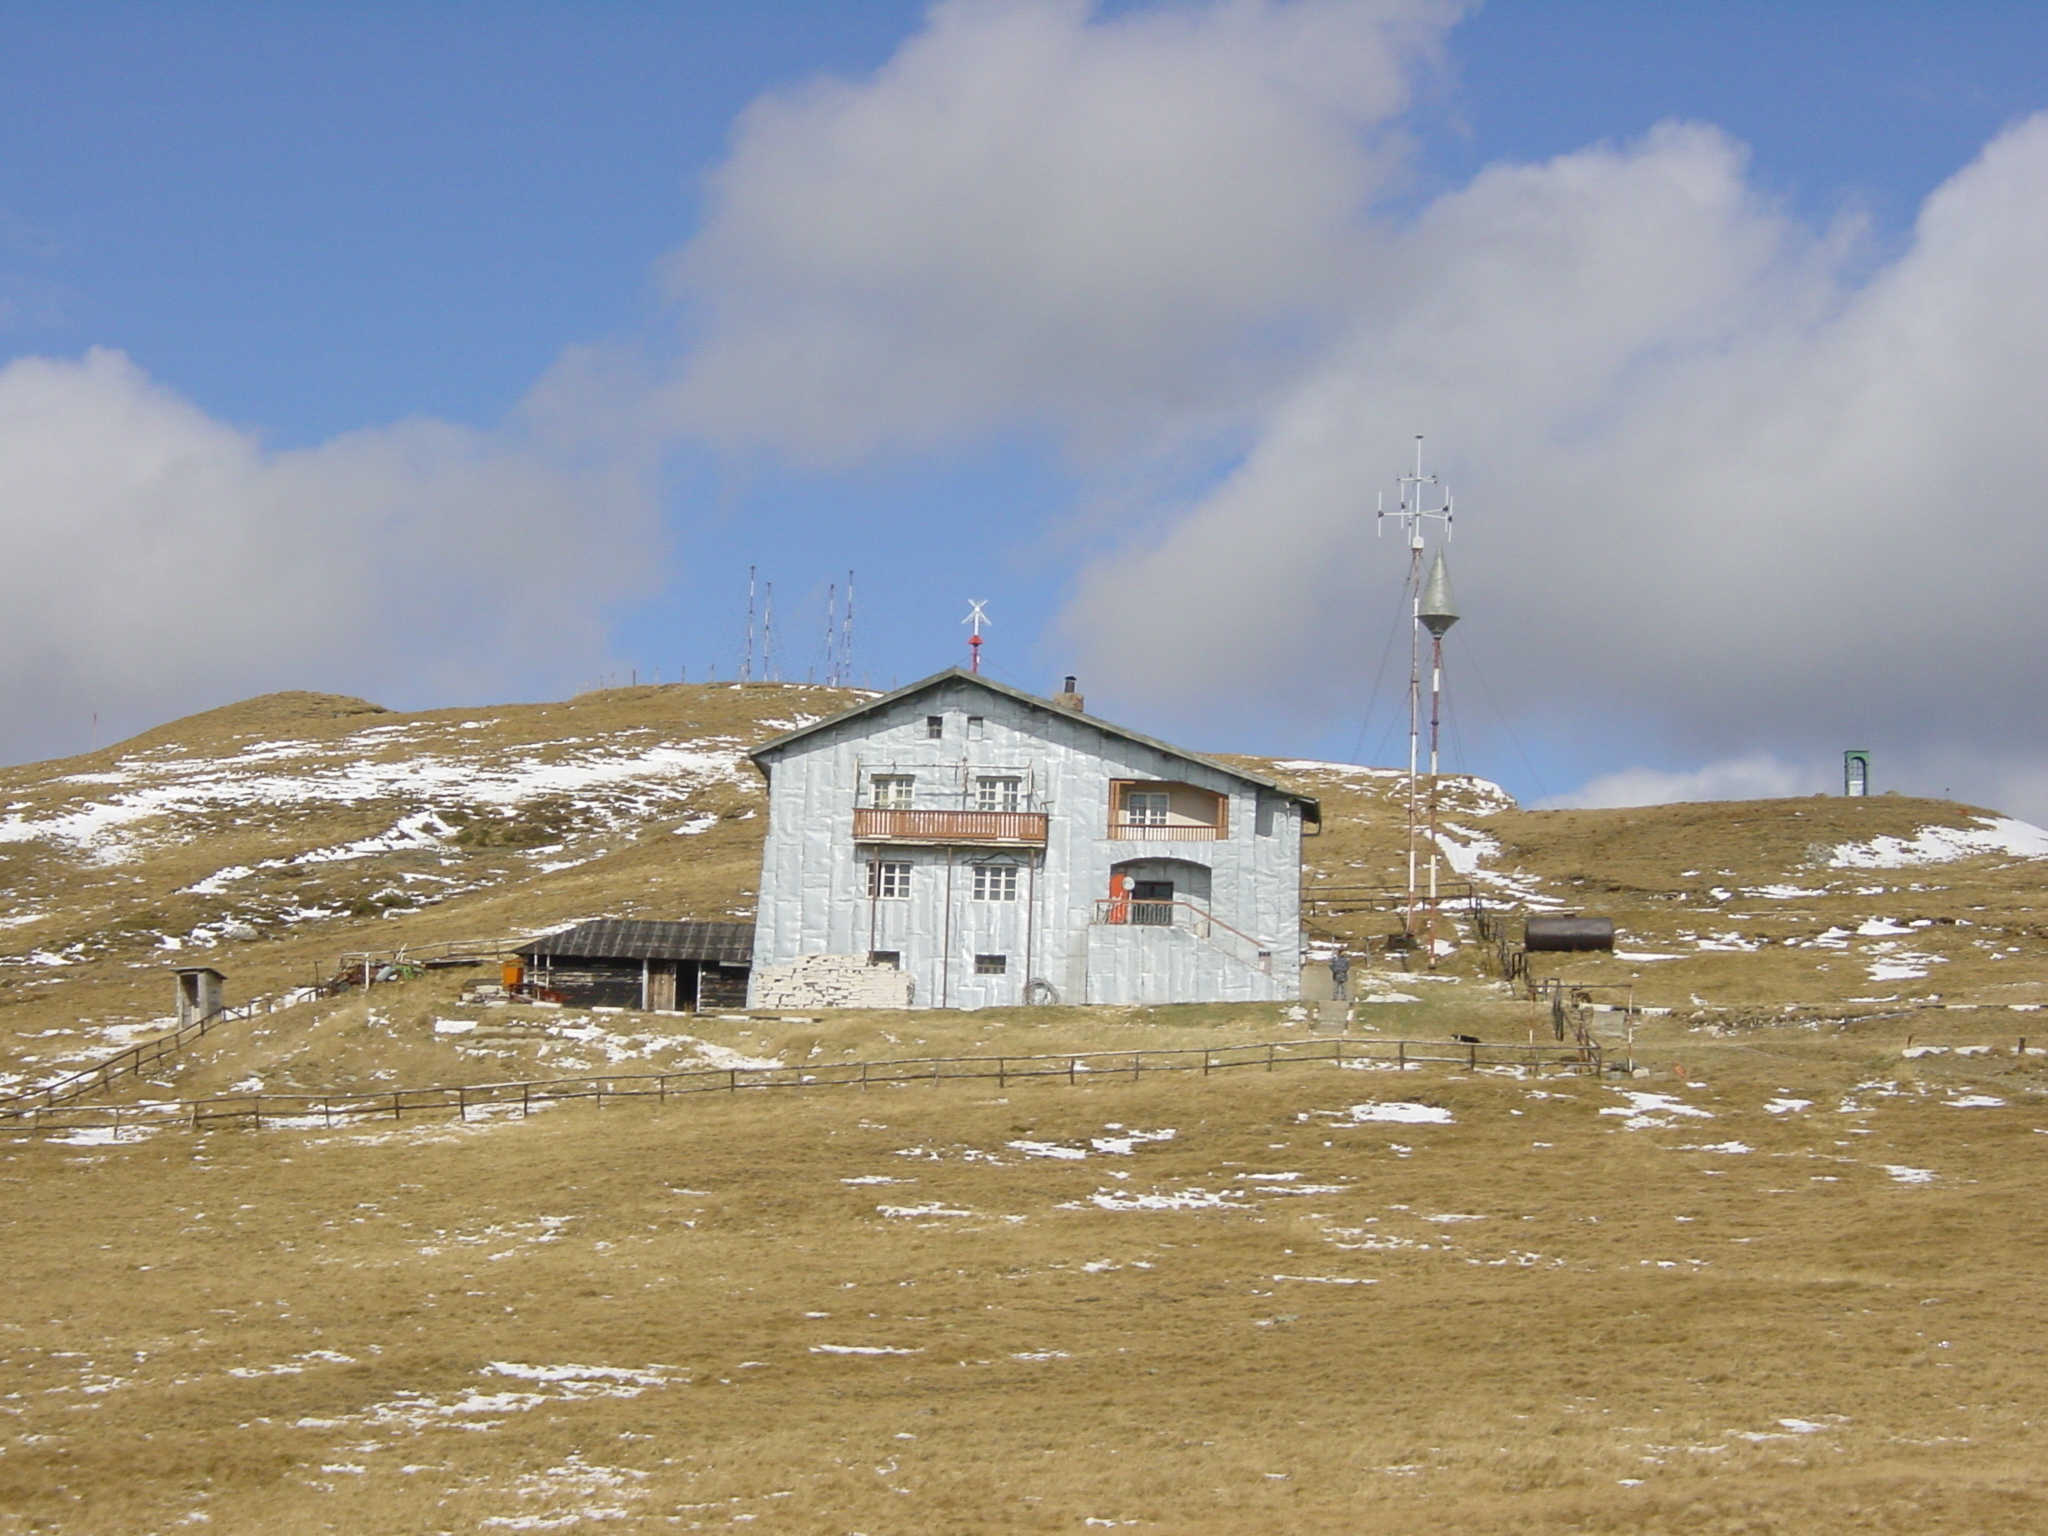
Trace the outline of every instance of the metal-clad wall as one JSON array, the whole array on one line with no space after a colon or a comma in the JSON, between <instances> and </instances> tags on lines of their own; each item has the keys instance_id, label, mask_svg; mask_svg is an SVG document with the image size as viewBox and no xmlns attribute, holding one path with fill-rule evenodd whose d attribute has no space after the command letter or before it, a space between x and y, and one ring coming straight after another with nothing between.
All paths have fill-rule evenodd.
<instances>
[{"instance_id":1,"label":"metal-clad wall","mask_svg":"<svg viewBox=\"0 0 2048 1536\"><path fill-rule=\"evenodd\" d=\"M1257 1000L1295 996L1299 961L1299 807L1226 774L957 679L791 744L770 767L770 813L753 960L757 969L817 953L901 952L919 1006L1007 1006L1023 1002L1026 982L1041 978L1066 1002ZM1029 810L1049 814L1045 849L856 845L852 814L875 773L912 774L917 809L974 809L973 778L995 772L1025 779ZM1187 932L1093 924L1096 902L1108 896L1111 866L1138 858L1187 860L1210 870L1209 909L1218 920L1271 944L1270 976L1235 956L1249 949L1239 940L1212 945ZM1117 779L1179 780L1229 797L1227 839L1118 839L1109 837L1112 785ZM1016 902L973 901L973 860L1012 858L1019 866ZM869 901L867 864L874 857L913 865L910 899ZM1004 975L976 975L975 954L1006 955ZM944 715L945 737L928 739L926 717ZM985 721L979 739L967 737L969 715Z\"/></svg>"}]
</instances>

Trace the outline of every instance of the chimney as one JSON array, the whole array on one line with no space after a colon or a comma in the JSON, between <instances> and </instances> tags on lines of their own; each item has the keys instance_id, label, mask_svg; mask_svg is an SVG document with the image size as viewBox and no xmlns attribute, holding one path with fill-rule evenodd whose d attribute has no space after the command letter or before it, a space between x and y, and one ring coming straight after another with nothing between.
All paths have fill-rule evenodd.
<instances>
[{"instance_id":1,"label":"chimney","mask_svg":"<svg viewBox=\"0 0 2048 1536\"><path fill-rule=\"evenodd\" d=\"M1074 675L1065 676L1063 691L1054 696L1053 702L1059 706L1077 712L1085 712L1085 699L1076 691L1077 679Z\"/></svg>"}]
</instances>

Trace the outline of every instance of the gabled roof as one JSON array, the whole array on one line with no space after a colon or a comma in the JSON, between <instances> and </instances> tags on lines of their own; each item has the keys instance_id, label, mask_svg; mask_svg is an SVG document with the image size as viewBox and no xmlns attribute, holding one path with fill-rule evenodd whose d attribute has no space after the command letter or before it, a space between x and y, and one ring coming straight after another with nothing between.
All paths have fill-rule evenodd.
<instances>
[{"instance_id":1,"label":"gabled roof","mask_svg":"<svg viewBox=\"0 0 2048 1536\"><path fill-rule=\"evenodd\" d=\"M539 937L519 946L516 952L527 957L641 960L645 959L710 961L728 964L750 964L755 930L752 923L598 919L582 923L567 930Z\"/></svg>"},{"instance_id":2,"label":"gabled roof","mask_svg":"<svg viewBox=\"0 0 2048 1536\"><path fill-rule=\"evenodd\" d=\"M1319 802L1261 775L1211 759L1117 725L1083 711L1076 710L955 666L811 724L768 740L749 755L765 773L766 760L803 739L950 683L965 683L1052 716L1079 722L1104 734L1156 750L1306 805L1319 814Z\"/></svg>"}]
</instances>

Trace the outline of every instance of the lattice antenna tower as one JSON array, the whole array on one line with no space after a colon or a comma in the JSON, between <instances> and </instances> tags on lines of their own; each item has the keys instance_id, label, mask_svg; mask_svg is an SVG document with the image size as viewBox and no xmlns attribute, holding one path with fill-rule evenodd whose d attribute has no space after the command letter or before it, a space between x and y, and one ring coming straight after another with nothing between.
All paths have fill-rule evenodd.
<instances>
[{"instance_id":1,"label":"lattice antenna tower","mask_svg":"<svg viewBox=\"0 0 2048 1536\"><path fill-rule=\"evenodd\" d=\"M751 681L755 648L755 620L756 568L750 565L748 581L746 619L743 654L740 671L740 683L745 684Z\"/></svg>"},{"instance_id":2,"label":"lattice antenna tower","mask_svg":"<svg viewBox=\"0 0 2048 1536\"><path fill-rule=\"evenodd\" d=\"M847 576L845 601L842 618L839 651L839 682L841 686L851 686L853 682L853 635L854 611L855 572L850 568Z\"/></svg>"},{"instance_id":3,"label":"lattice antenna tower","mask_svg":"<svg viewBox=\"0 0 2048 1536\"><path fill-rule=\"evenodd\" d=\"M1413 937L1418 890L1419 854L1423 808L1419 784L1421 735L1422 672L1422 605L1425 560L1431 523L1439 525L1443 543L1452 537L1454 510L1450 491L1434 473L1423 473L1423 434L1416 434L1414 472L1397 477L1397 508L1386 509L1382 492L1376 512L1376 536L1384 532L1388 518L1395 520L1408 548L1409 562L1406 585L1411 611L1411 662L1408 694L1410 723L1408 749L1406 891L1403 919L1404 932Z\"/></svg>"},{"instance_id":4,"label":"lattice antenna tower","mask_svg":"<svg viewBox=\"0 0 2048 1536\"><path fill-rule=\"evenodd\" d=\"M981 629L985 624L991 627L993 622L985 614L985 600L970 600L970 614L960 622L971 626L970 643L970 671L978 675L981 648L983 644Z\"/></svg>"},{"instance_id":5,"label":"lattice antenna tower","mask_svg":"<svg viewBox=\"0 0 2048 1536\"><path fill-rule=\"evenodd\" d=\"M771 581L764 584L760 661L764 679L770 681L780 681L779 672L773 663L773 585Z\"/></svg>"},{"instance_id":6,"label":"lattice antenna tower","mask_svg":"<svg viewBox=\"0 0 2048 1536\"><path fill-rule=\"evenodd\" d=\"M838 638L837 593L836 583L828 583L823 643L824 667L824 683L828 686L836 686L838 682Z\"/></svg>"}]
</instances>

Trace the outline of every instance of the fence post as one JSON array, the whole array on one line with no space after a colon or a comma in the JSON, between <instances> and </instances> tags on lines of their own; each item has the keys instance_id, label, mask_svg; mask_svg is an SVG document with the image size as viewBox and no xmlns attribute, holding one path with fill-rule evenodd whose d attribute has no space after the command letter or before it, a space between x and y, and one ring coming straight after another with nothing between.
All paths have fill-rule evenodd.
<instances>
[{"instance_id":1,"label":"fence post","mask_svg":"<svg viewBox=\"0 0 2048 1536\"><path fill-rule=\"evenodd\" d=\"M1069 1067L1069 1076L1070 1086L1075 1084L1078 1062L1076 1057L1070 1056Z\"/></svg>"},{"instance_id":2,"label":"fence post","mask_svg":"<svg viewBox=\"0 0 2048 1536\"><path fill-rule=\"evenodd\" d=\"M522 1119L530 1117L531 1083L522 1083Z\"/></svg>"},{"instance_id":3,"label":"fence post","mask_svg":"<svg viewBox=\"0 0 2048 1536\"><path fill-rule=\"evenodd\" d=\"M1406 1040L1397 1041L1397 1070L1405 1071L1405 1050Z\"/></svg>"},{"instance_id":4,"label":"fence post","mask_svg":"<svg viewBox=\"0 0 2048 1536\"><path fill-rule=\"evenodd\" d=\"M457 1085L459 1119L466 1123L466 1087Z\"/></svg>"},{"instance_id":5,"label":"fence post","mask_svg":"<svg viewBox=\"0 0 2048 1536\"><path fill-rule=\"evenodd\" d=\"M1468 1069L1472 1070L1476 1070L1478 1045L1474 1044L1469 1047L1469 1054Z\"/></svg>"},{"instance_id":6,"label":"fence post","mask_svg":"<svg viewBox=\"0 0 2048 1536\"><path fill-rule=\"evenodd\" d=\"M1267 1065L1269 1072L1274 1069L1275 1059L1275 1046L1269 1042L1267 1049L1268 1056Z\"/></svg>"}]
</instances>

